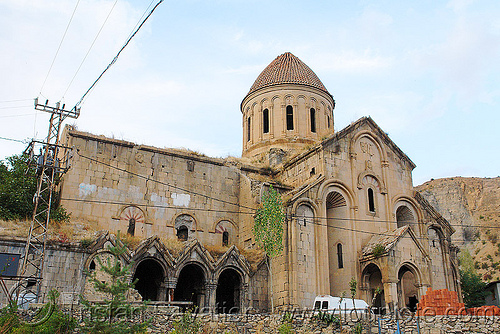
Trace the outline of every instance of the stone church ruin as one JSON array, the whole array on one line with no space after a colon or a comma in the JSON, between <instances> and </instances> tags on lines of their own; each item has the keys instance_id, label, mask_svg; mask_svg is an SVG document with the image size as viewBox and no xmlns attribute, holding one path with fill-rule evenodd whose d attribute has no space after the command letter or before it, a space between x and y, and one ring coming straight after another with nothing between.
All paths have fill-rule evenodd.
<instances>
[{"instance_id":1,"label":"stone church ruin","mask_svg":"<svg viewBox=\"0 0 500 334\"><path fill-rule=\"evenodd\" d=\"M87 284L85 271L97 270L95 256L106 257L106 245L117 242L114 235L121 231L141 241L119 260L133 265L130 279L137 279L135 298L209 308L221 313L233 313L250 308L260 311L269 310L272 298L275 306L312 307L315 296L325 294L339 296L349 289L349 281L354 277L358 283L358 298L389 308L409 306L412 310L428 288L459 291L457 249L450 241L455 229L412 187L412 174L415 164L370 117L363 117L340 131L334 131L334 99L315 73L292 53L284 53L271 62L258 77L241 103L243 143L242 157L222 159L208 157L183 150L158 148L90 134L67 125L62 136L63 145L74 148L70 168L61 182L61 203L76 221L93 221L102 232L87 246L55 241L48 246L42 284L42 297L55 287L66 301L76 301L79 293L100 299ZM254 214L260 203L261 194L271 185L281 193L285 204L284 252L272 262L273 285L271 290L264 254L258 251L252 231ZM0 253L23 254L23 239L0 239Z\"/></svg>"}]
</instances>

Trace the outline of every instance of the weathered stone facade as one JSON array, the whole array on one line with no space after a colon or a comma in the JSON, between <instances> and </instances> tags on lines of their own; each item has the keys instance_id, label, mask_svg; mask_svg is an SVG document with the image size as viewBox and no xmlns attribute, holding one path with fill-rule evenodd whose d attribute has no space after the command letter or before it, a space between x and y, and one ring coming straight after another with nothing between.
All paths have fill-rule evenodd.
<instances>
[{"instance_id":1,"label":"weathered stone facade","mask_svg":"<svg viewBox=\"0 0 500 334\"><path fill-rule=\"evenodd\" d=\"M139 278L138 289L143 297L155 300L191 301L199 306L219 307L223 305L269 309L269 290L276 306L312 307L315 295L328 294L338 296L349 289L349 282L353 277L358 283L358 297L378 306L413 306L428 288L459 291L456 251L449 240L455 230L413 189L411 173L415 165L369 117L362 118L340 131L334 133L333 124L334 99L315 74L295 56L287 53L278 57L259 77L242 103L243 127L243 158L215 159L187 151L156 148L90 134L67 127L63 134L63 144L73 148L72 167L64 177L61 190L61 202L75 220L95 221L100 228L114 233L121 231L146 239L125 261L134 261L134 277ZM251 267L242 252L256 247L252 230L254 214L260 203L260 196L272 184L284 197L286 216L283 254L272 261L273 281L272 291L268 285L266 265ZM187 241L182 255L173 256L161 242L173 238ZM205 247L227 246L225 255L218 259L212 258ZM87 256L85 267L89 268L92 257L105 248L103 243Z\"/></svg>"}]
</instances>

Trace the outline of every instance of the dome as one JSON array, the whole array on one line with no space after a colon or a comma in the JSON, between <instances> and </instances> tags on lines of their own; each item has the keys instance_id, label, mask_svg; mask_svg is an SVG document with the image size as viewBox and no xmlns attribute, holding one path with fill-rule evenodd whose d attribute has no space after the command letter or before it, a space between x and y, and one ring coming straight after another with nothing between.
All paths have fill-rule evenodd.
<instances>
[{"instance_id":1,"label":"dome","mask_svg":"<svg viewBox=\"0 0 500 334\"><path fill-rule=\"evenodd\" d=\"M290 52L286 52L275 59L261 72L250 89L248 95L262 88L268 87L281 84L296 84L314 87L323 91L330 95L326 88L314 72L304 63Z\"/></svg>"}]
</instances>

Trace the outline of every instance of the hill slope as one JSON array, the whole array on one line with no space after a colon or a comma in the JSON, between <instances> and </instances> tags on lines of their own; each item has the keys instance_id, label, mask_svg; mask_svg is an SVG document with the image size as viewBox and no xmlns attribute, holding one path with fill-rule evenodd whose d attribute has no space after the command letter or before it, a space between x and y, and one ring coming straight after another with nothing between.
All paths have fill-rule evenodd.
<instances>
[{"instance_id":1,"label":"hill slope","mask_svg":"<svg viewBox=\"0 0 500 334\"><path fill-rule=\"evenodd\" d=\"M474 178L454 177L428 181L416 188L422 195L442 216L448 220L456 230L452 238L453 243L463 249L468 249L474 259L476 267L486 280L495 280L500 279L500 177L494 178Z\"/></svg>"}]
</instances>

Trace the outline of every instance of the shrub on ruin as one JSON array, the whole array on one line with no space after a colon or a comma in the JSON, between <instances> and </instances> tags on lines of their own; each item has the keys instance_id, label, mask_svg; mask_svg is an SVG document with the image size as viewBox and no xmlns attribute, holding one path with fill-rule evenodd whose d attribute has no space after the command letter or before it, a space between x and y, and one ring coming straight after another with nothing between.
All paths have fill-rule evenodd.
<instances>
[{"instance_id":1,"label":"shrub on ruin","mask_svg":"<svg viewBox=\"0 0 500 334\"><path fill-rule=\"evenodd\" d=\"M169 334L198 334L201 328L201 323L191 311L187 310L188 311L184 312L179 320L174 321L173 325L174 329L169 332Z\"/></svg>"},{"instance_id":2,"label":"shrub on ruin","mask_svg":"<svg viewBox=\"0 0 500 334\"><path fill-rule=\"evenodd\" d=\"M377 258L381 256L385 253L385 248L382 244L378 244L374 246L372 250L373 255Z\"/></svg>"},{"instance_id":3,"label":"shrub on ruin","mask_svg":"<svg viewBox=\"0 0 500 334\"><path fill-rule=\"evenodd\" d=\"M119 234L116 241L116 246L108 246L107 251L113 255L114 259L109 258L105 264L98 256L96 259L99 264L100 270L109 275L109 280L105 281L98 280L96 271L86 273L95 290L107 296L106 300L99 303L90 302L80 295L80 301L83 306L91 315L84 320L83 332L91 334L145 333L149 322L133 321L130 319L145 310L146 304L144 303L138 307L134 307L131 303L127 301L126 294L129 290L134 288L135 282L130 282L129 278L132 264L122 265L120 258L127 250L126 246L122 243Z\"/></svg>"}]
</instances>

